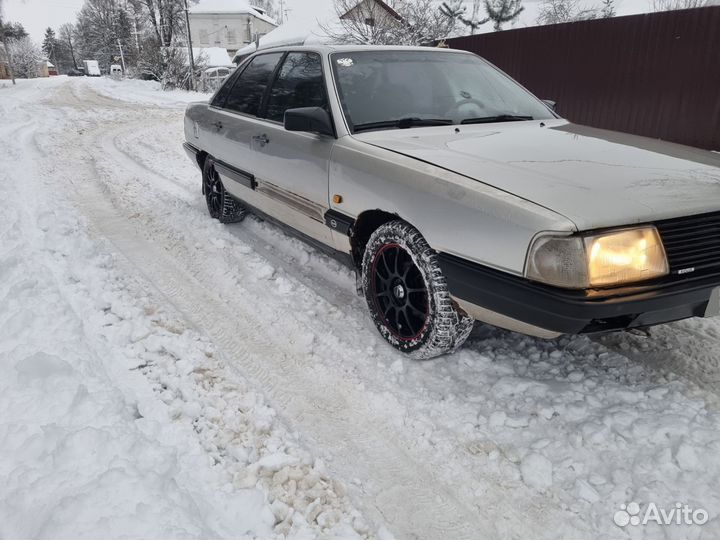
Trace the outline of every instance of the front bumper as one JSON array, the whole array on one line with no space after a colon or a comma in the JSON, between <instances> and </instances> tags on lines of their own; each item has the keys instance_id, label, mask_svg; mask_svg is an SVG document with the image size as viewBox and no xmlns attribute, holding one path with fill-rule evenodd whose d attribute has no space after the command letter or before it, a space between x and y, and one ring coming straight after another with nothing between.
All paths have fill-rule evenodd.
<instances>
[{"instance_id":1,"label":"front bumper","mask_svg":"<svg viewBox=\"0 0 720 540\"><path fill-rule=\"evenodd\" d=\"M449 254L439 253L439 260L451 294L463 302L549 332L570 334L600 332L659 324L692 317L701 317L716 314L720 284L720 273L672 281L658 281L652 283L605 290L569 290L544 285L471 262Z\"/></svg>"}]
</instances>

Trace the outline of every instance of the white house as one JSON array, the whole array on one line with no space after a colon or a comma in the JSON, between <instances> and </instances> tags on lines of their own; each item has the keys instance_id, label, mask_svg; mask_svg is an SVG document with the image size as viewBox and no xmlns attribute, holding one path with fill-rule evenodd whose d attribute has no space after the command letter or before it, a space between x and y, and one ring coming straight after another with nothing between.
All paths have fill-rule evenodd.
<instances>
[{"instance_id":1,"label":"white house","mask_svg":"<svg viewBox=\"0 0 720 540\"><path fill-rule=\"evenodd\" d=\"M275 20L268 16L263 9L251 5L242 0L202 0L189 10L189 16L191 36L194 46L202 48L217 47L222 47L232 56L240 48L254 41L277 27Z\"/></svg>"}]
</instances>

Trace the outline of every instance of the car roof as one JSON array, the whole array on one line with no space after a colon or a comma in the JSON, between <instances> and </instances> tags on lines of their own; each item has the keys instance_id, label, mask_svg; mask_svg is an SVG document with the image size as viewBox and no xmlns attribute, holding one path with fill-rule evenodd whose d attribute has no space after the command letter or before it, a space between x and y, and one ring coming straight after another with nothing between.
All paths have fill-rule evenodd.
<instances>
[{"instance_id":1,"label":"car roof","mask_svg":"<svg viewBox=\"0 0 720 540\"><path fill-rule=\"evenodd\" d=\"M352 45L330 44L319 44L315 45L289 45L261 47L254 52L252 56L266 52L295 51L302 51L317 52L322 54L350 52L371 51L413 51L420 52L457 53L472 54L467 51L442 47L435 47L384 45Z\"/></svg>"}]
</instances>

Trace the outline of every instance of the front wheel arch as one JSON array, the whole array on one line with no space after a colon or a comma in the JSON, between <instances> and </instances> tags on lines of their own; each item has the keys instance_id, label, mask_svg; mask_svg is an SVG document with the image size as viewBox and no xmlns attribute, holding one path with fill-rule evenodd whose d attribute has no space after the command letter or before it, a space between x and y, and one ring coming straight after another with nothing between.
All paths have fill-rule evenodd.
<instances>
[{"instance_id":1,"label":"front wheel arch","mask_svg":"<svg viewBox=\"0 0 720 540\"><path fill-rule=\"evenodd\" d=\"M381 226L389 222L397 220L408 221L401 218L398 214L379 209L367 210L360 213L353 224L351 237L350 239L352 256L354 265L359 270L361 269L365 248L372 234Z\"/></svg>"}]
</instances>

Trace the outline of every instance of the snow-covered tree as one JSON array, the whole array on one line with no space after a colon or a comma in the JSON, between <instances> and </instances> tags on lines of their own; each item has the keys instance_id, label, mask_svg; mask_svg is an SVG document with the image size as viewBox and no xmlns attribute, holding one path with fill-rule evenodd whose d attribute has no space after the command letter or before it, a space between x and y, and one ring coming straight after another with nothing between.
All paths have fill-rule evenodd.
<instances>
[{"instance_id":1,"label":"snow-covered tree","mask_svg":"<svg viewBox=\"0 0 720 540\"><path fill-rule=\"evenodd\" d=\"M55 51L57 46L57 41L56 37L55 32L52 28L48 27L45 32L45 33L42 45L42 51L52 63L57 63Z\"/></svg>"},{"instance_id":2,"label":"snow-covered tree","mask_svg":"<svg viewBox=\"0 0 720 540\"><path fill-rule=\"evenodd\" d=\"M521 0L485 0L485 8L488 18L493 22L494 28L497 32L502 29L502 24L514 21L525 8L521 5Z\"/></svg>"},{"instance_id":3,"label":"snow-covered tree","mask_svg":"<svg viewBox=\"0 0 720 540\"><path fill-rule=\"evenodd\" d=\"M83 58L98 60L101 66L107 69L114 61L114 57L120 55L120 46L125 51L132 51L132 23L124 0L86 0L79 13L74 34L76 48L80 50Z\"/></svg>"},{"instance_id":4,"label":"snow-covered tree","mask_svg":"<svg viewBox=\"0 0 720 540\"><path fill-rule=\"evenodd\" d=\"M581 7L579 0L543 0L540 9L536 22L541 25L564 23L598 18L600 10L595 8L585 9Z\"/></svg>"},{"instance_id":5,"label":"snow-covered tree","mask_svg":"<svg viewBox=\"0 0 720 540\"><path fill-rule=\"evenodd\" d=\"M471 35L475 34L478 29L485 23L492 22L495 30L501 30L503 24L509 22L516 20L524 9L521 4L521 0L472 0L472 9L468 11L466 6L464 0L447 0L441 4L440 9L445 16L456 20L469 29Z\"/></svg>"},{"instance_id":6,"label":"snow-covered tree","mask_svg":"<svg viewBox=\"0 0 720 540\"><path fill-rule=\"evenodd\" d=\"M5 40L15 40L23 38L29 36L21 23L14 23L9 21L3 24L0 28L0 32L4 37Z\"/></svg>"},{"instance_id":7,"label":"snow-covered tree","mask_svg":"<svg viewBox=\"0 0 720 540\"><path fill-rule=\"evenodd\" d=\"M713 0L652 0L652 8L655 12L685 9L698 8L713 5Z\"/></svg>"},{"instance_id":8,"label":"snow-covered tree","mask_svg":"<svg viewBox=\"0 0 720 540\"><path fill-rule=\"evenodd\" d=\"M15 76L23 78L32 78L37 77L38 73L39 62L41 58L41 52L38 46L27 36L22 38L10 40L5 44L9 55Z\"/></svg>"},{"instance_id":9,"label":"snow-covered tree","mask_svg":"<svg viewBox=\"0 0 720 540\"><path fill-rule=\"evenodd\" d=\"M490 20L489 16L480 17L480 11L484 4L483 0L473 0L472 4L472 8L469 13L466 6L464 4L463 0L454 0L451 2L443 2L440 7L441 13L447 17L456 20L469 29L470 35L474 35L479 28Z\"/></svg>"},{"instance_id":10,"label":"snow-covered tree","mask_svg":"<svg viewBox=\"0 0 720 540\"><path fill-rule=\"evenodd\" d=\"M613 0L602 0L601 5L599 12L600 18L610 18L616 16L615 1Z\"/></svg>"},{"instance_id":11,"label":"snow-covered tree","mask_svg":"<svg viewBox=\"0 0 720 540\"><path fill-rule=\"evenodd\" d=\"M143 42L141 55L138 62L138 71L143 76L159 81L163 89L188 88L191 74L187 47L177 44L170 47L164 47L152 36ZM203 53L194 58L196 74L207 68L207 56Z\"/></svg>"}]
</instances>

